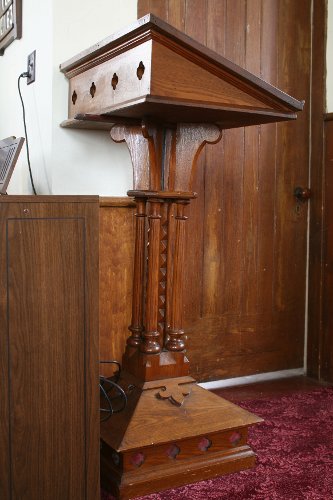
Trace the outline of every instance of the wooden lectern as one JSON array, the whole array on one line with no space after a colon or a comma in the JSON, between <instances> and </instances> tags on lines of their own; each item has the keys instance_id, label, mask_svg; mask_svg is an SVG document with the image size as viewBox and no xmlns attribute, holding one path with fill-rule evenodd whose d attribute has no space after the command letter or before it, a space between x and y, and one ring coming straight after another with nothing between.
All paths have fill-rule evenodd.
<instances>
[{"instance_id":1,"label":"wooden lectern","mask_svg":"<svg viewBox=\"0 0 333 500\"><path fill-rule=\"evenodd\" d=\"M126 142L133 160L134 188L127 193L136 200L136 228L134 256L133 300L130 333L123 359L123 386L128 392L128 406L124 412L114 416L101 427L102 449L102 483L119 498L128 498L240 470L254 465L255 455L247 443L247 429L261 419L199 387L189 375L189 362L186 355L184 330L182 326L183 296L186 291L186 279L184 275L186 207L196 195L192 187L197 158L205 145L217 143L221 139L222 129L294 119L303 104L201 45L154 16L148 14L126 30L108 38L61 65L61 69L69 80L69 119L62 123L63 127L111 130L111 137L116 142Z\"/></svg>"}]
</instances>

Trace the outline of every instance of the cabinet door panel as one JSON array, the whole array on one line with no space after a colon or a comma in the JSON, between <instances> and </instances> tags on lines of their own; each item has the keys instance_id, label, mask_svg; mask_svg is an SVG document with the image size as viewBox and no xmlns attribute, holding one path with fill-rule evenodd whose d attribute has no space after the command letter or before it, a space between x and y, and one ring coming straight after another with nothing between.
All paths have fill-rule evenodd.
<instances>
[{"instance_id":1,"label":"cabinet door panel","mask_svg":"<svg viewBox=\"0 0 333 500\"><path fill-rule=\"evenodd\" d=\"M7 481L0 480L0 497L4 499L25 500L96 499L98 491L98 432L99 428L98 399L98 200L88 203L47 202L32 203L30 198L23 197L15 204L9 195L8 202L0 203L1 253L1 315L5 320L0 327L1 337L1 364L7 367L0 384L7 404L1 408L1 463L5 466L0 470L8 473Z\"/></svg>"}]
</instances>

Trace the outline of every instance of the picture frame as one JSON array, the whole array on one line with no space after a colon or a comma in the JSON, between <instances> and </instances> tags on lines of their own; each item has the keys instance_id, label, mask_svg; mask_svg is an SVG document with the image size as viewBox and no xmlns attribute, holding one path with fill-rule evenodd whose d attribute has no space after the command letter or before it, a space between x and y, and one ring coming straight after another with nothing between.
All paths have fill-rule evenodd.
<instances>
[{"instance_id":1,"label":"picture frame","mask_svg":"<svg viewBox=\"0 0 333 500\"><path fill-rule=\"evenodd\" d=\"M16 39L20 39L22 35L22 0L0 0L0 55L3 55L6 48Z\"/></svg>"}]
</instances>

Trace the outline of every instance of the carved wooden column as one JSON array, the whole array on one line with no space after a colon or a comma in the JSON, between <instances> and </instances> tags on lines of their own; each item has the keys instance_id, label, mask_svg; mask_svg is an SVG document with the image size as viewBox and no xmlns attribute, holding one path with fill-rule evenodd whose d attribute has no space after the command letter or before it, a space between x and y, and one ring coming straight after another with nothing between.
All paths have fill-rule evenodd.
<instances>
[{"instance_id":1,"label":"carved wooden column","mask_svg":"<svg viewBox=\"0 0 333 500\"><path fill-rule=\"evenodd\" d=\"M206 144L214 144L221 139L222 129L294 119L303 104L201 45L152 15L148 15L126 30L99 43L63 64L61 69L69 80L69 118L61 125L66 128L87 128L109 130L114 142L127 142L133 165L133 190L127 194L135 197L137 206L134 257L133 306L129 337L123 359L124 375L121 383L128 394L128 404L125 410L101 425L102 450L101 457L103 484L119 498L124 499L254 466L255 455L247 443L247 429L260 419L198 386L190 375L182 322L183 306L185 240L186 222L185 207L194 196L193 185L198 156ZM94 93L89 92L94 84Z\"/></svg>"},{"instance_id":2,"label":"carved wooden column","mask_svg":"<svg viewBox=\"0 0 333 500\"><path fill-rule=\"evenodd\" d=\"M158 330L158 311L159 273L160 242L161 220L161 205L162 201L157 198L150 202L151 208L149 216L148 249L147 281L146 294L145 327L143 334L143 341L140 347L140 351L145 354L156 354L161 352L161 339Z\"/></svg>"},{"instance_id":3,"label":"carved wooden column","mask_svg":"<svg viewBox=\"0 0 333 500\"><path fill-rule=\"evenodd\" d=\"M160 379L171 374L182 376L188 374L188 364L185 354L185 345L183 339L182 321L184 273L185 223L187 218L184 214L185 207L196 194L184 192L154 191L141 190L128 192L137 202L133 287L133 320L129 328L132 334L127 341L127 348L124 355L123 364L127 371L144 380ZM159 354L158 357L146 357L152 354ZM144 217L148 217L148 225L144 221Z\"/></svg>"},{"instance_id":4,"label":"carved wooden column","mask_svg":"<svg viewBox=\"0 0 333 500\"><path fill-rule=\"evenodd\" d=\"M136 205L137 209L135 214L136 220L135 249L134 261L133 284L132 317L132 321L129 330L131 331L131 335L127 340L127 345L135 348L139 346L142 340L143 324L143 303L142 303L144 279L145 265L145 248L146 240L145 236L146 216L146 197L136 199Z\"/></svg>"},{"instance_id":5,"label":"carved wooden column","mask_svg":"<svg viewBox=\"0 0 333 500\"><path fill-rule=\"evenodd\" d=\"M170 302L170 325L168 325L168 339L165 346L168 351L174 351L176 352L185 350L185 344L183 339L184 331L182 327L183 311L183 288L185 280L184 271L185 233L185 222L187 218L184 214L185 207L188 201L180 200L178 199L176 203L177 209L176 217L175 240L175 249L173 259L173 275L172 282L173 286L172 291L172 296Z\"/></svg>"}]
</instances>

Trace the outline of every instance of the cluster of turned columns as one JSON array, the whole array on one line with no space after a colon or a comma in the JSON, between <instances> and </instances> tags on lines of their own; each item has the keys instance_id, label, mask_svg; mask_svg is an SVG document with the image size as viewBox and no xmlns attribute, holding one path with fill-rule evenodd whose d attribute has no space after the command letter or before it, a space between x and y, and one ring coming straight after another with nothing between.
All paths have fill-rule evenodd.
<instances>
[{"instance_id":1,"label":"cluster of turned columns","mask_svg":"<svg viewBox=\"0 0 333 500\"><path fill-rule=\"evenodd\" d=\"M181 351L185 349L182 324L183 304L183 278L186 217L184 213L186 206L194 195L193 193L160 191L156 192L144 191L129 191L128 195L134 197L136 202L136 223L133 286L132 320L130 328L131 334L126 343L130 346L138 348L143 354L159 354L162 350L175 351Z\"/></svg>"}]
</instances>

